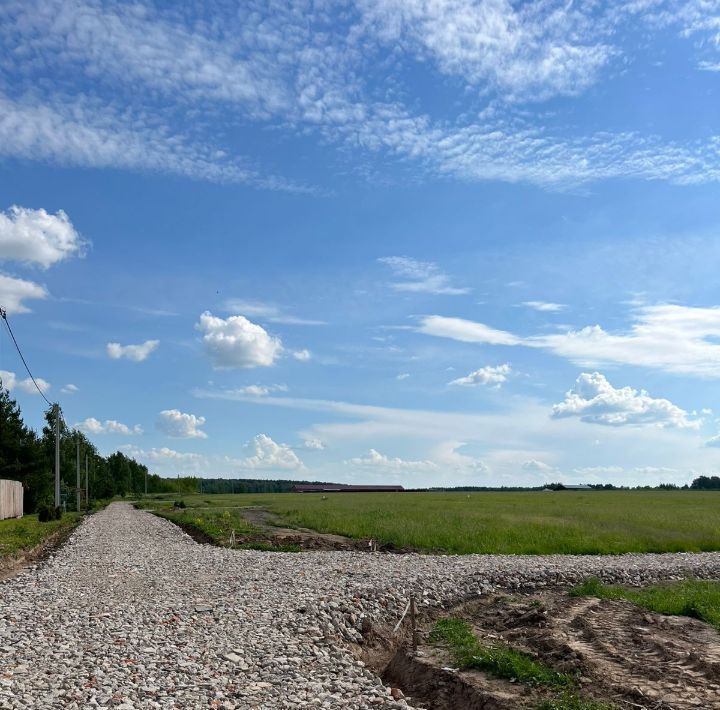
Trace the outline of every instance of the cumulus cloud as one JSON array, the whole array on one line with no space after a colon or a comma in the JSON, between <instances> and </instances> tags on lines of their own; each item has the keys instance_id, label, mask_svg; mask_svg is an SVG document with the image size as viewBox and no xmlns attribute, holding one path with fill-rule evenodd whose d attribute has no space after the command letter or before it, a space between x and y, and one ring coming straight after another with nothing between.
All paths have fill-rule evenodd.
<instances>
[{"instance_id":1,"label":"cumulus cloud","mask_svg":"<svg viewBox=\"0 0 720 710\"><path fill-rule=\"evenodd\" d=\"M76 385L72 384L66 384L65 386L60 389L62 393L71 395L76 393L80 390L79 389Z\"/></svg>"},{"instance_id":2,"label":"cumulus cloud","mask_svg":"<svg viewBox=\"0 0 720 710\"><path fill-rule=\"evenodd\" d=\"M497 366L486 366L470 373L466 376L450 381L449 385L467 386L472 387L481 385L495 388L499 388L506 381L511 371L511 367L508 363Z\"/></svg>"},{"instance_id":3,"label":"cumulus cloud","mask_svg":"<svg viewBox=\"0 0 720 710\"><path fill-rule=\"evenodd\" d=\"M3 387L9 391L17 390L32 395L38 394L38 387L44 395L51 387L50 383L39 377L35 378L37 389L31 378L19 379L15 372L0 370L0 380Z\"/></svg>"},{"instance_id":4,"label":"cumulus cloud","mask_svg":"<svg viewBox=\"0 0 720 710\"><path fill-rule=\"evenodd\" d=\"M437 465L433 462L428 460L418 460L420 461L407 460L396 457L389 457L380 453L374 449L370 449L366 457L354 457L345 463L363 467L375 467L393 470L433 470L437 469Z\"/></svg>"},{"instance_id":5,"label":"cumulus cloud","mask_svg":"<svg viewBox=\"0 0 720 710\"><path fill-rule=\"evenodd\" d=\"M326 449L324 442L316 438L311 439L306 439L303 445L305 449L310 450L315 450L320 451Z\"/></svg>"},{"instance_id":6,"label":"cumulus cloud","mask_svg":"<svg viewBox=\"0 0 720 710\"><path fill-rule=\"evenodd\" d=\"M614 388L601 373L581 373L577 379L573 388L567 392L564 401L553 406L553 418L578 417L581 421L612 426L634 426L649 425L664 428L699 428L702 420L690 419L687 412L666 399L654 399L644 390L639 391L630 387Z\"/></svg>"},{"instance_id":7,"label":"cumulus cloud","mask_svg":"<svg viewBox=\"0 0 720 710\"><path fill-rule=\"evenodd\" d=\"M169 436L176 438L207 438L207 434L199 428L205 424L206 420L204 417L182 412L176 409L161 411L157 420L156 425L159 430Z\"/></svg>"},{"instance_id":8,"label":"cumulus cloud","mask_svg":"<svg viewBox=\"0 0 720 710\"><path fill-rule=\"evenodd\" d=\"M253 440L254 455L234 461L240 468L258 469L299 469L304 467L302 462L289 445L275 442L272 438L264 434L258 434Z\"/></svg>"},{"instance_id":9,"label":"cumulus cloud","mask_svg":"<svg viewBox=\"0 0 720 710\"><path fill-rule=\"evenodd\" d=\"M31 209L12 205L5 213L0 213L0 259L34 264L46 269L56 263L83 252L85 243L72 224L67 214L62 209L53 215L42 209Z\"/></svg>"},{"instance_id":10,"label":"cumulus cloud","mask_svg":"<svg viewBox=\"0 0 720 710\"><path fill-rule=\"evenodd\" d=\"M31 281L0 274L0 304L6 309L8 313L15 314L30 312L30 308L25 303L26 300L39 300L47 298L48 293L45 287Z\"/></svg>"},{"instance_id":11,"label":"cumulus cloud","mask_svg":"<svg viewBox=\"0 0 720 710\"><path fill-rule=\"evenodd\" d=\"M143 343L135 345L122 345L116 342L107 343L106 349L107 353L111 359L127 359L136 362L144 361L150 354L156 350L159 344L159 340L148 340Z\"/></svg>"},{"instance_id":12,"label":"cumulus cloud","mask_svg":"<svg viewBox=\"0 0 720 710\"><path fill-rule=\"evenodd\" d=\"M89 417L81 422L75 424L74 428L87 434L92 435L114 434L127 435L133 435L142 434L143 429L138 425L131 427L115 420L106 420L103 422L93 417Z\"/></svg>"},{"instance_id":13,"label":"cumulus cloud","mask_svg":"<svg viewBox=\"0 0 720 710\"><path fill-rule=\"evenodd\" d=\"M300 361L308 361L311 359L312 355L310 351L306 349L301 350L293 352L293 357Z\"/></svg>"},{"instance_id":14,"label":"cumulus cloud","mask_svg":"<svg viewBox=\"0 0 720 710\"><path fill-rule=\"evenodd\" d=\"M226 319L214 316L205 310L195 328L202 333L202 341L214 367L220 369L265 367L273 365L283 352L282 342L278 337L272 336L261 326L252 322L243 316L232 316Z\"/></svg>"},{"instance_id":15,"label":"cumulus cloud","mask_svg":"<svg viewBox=\"0 0 720 710\"><path fill-rule=\"evenodd\" d=\"M471 289L467 288L459 288L451 285L449 277L441 271L437 265L431 262L424 262L405 256L393 256L378 258L379 262L390 267L397 277L404 280L391 283L392 288L398 291L435 294L440 295L460 295L469 293Z\"/></svg>"}]
</instances>

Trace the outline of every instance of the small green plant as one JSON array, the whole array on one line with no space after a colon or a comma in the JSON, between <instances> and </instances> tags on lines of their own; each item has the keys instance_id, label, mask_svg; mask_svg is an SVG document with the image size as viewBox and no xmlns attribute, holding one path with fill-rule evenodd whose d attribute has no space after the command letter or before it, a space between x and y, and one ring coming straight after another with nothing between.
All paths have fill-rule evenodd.
<instances>
[{"instance_id":1,"label":"small green plant","mask_svg":"<svg viewBox=\"0 0 720 710\"><path fill-rule=\"evenodd\" d=\"M654 585L639 589L631 589L616 585L606 585L596 578L588 578L570 591L570 596L593 596L605 599L623 599L634 603L646 609L665 615L686 616L704 621L720 631L720 583L712 581L688 580L666 584Z\"/></svg>"},{"instance_id":2,"label":"small green plant","mask_svg":"<svg viewBox=\"0 0 720 710\"><path fill-rule=\"evenodd\" d=\"M258 542L256 543L249 543L237 545L234 549L245 550L252 550L270 552L300 552L301 550L300 546L294 544L274 545L267 543Z\"/></svg>"},{"instance_id":3,"label":"small green plant","mask_svg":"<svg viewBox=\"0 0 720 710\"><path fill-rule=\"evenodd\" d=\"M477 639L468 623L460 619L449 618L438 621L433 628L430 637L431 642L446 644L455 664L464 669L474 669L486 671L499 678L514 680L529 685L539 685L554 688L566 688L575 686L575 679L571 675L558 672L536 661L528 655L508 647L499 645L485 646Z\"/></svg>"}]
</instances>

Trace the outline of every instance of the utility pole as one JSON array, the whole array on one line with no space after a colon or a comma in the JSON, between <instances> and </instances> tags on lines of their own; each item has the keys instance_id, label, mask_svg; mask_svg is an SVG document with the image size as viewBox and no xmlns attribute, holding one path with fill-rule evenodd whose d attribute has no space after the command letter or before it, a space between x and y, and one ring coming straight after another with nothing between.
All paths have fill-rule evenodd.
<instances>
[{"instance_id":1,"label":"utility pole","mask_svg":"<svg viewBox=\"0 0 720 710\"><path fill-rule=\"evenodd\" d=\"M77 475L76 482L76 488L77 510L78 514L81 510L81 501L80 458L80 440L79 435L76 440L76 471Z\"/></svg>"},{"instance_id":2,"label":"utility pole","mask_svg":"<svg viewBox=\"0 0 720 710\"><path fill-rule=\"evenodd\" d=\"M88 460L88 456L86 453L85 458L85 486L86 504L86 508L89 509L89 475Z\"/></svg>"},{"instance_id":3,"label":"utility pole","mask_svg":"<svg viewBox=\"0 0 720 710\"><path fill-rule=\"evenodd\" d=\"M55 507L57 508L61 506L60 493L60 409L59 404L53 404L53 408L55 419Z\"/></svg>"}]
</instances>

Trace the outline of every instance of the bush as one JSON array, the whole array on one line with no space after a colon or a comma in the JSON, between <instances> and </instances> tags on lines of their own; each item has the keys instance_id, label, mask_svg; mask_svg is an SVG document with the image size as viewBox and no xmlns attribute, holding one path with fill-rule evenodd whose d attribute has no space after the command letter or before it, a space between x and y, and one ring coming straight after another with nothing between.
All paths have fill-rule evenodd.
<instances>
[{"instance_id":1,"label":"bush","mask_svg":"<svg viewBox=\"0 0 720 710\"><path fill-rule=\"evenodd\" d=\"M55 519L55 511L51 506L44 504L39 505L37 510L39 522L48 522Z\"/></svg>"},{"instance_id":2,"label":"bush","mask_svg":"<svg viewBox=\"0 0 720 710\"><path fill-rule=\"evenodd\" d=\"M59 520L61 519L63 515L63 511L62 507L58 506L54 508L54 518L55 520Z\"/></svg>"},{"instance_id":3,"label":"bush","mask_svg":"<svg viewBox=\"0 0 720 710\"><path fill-rule=\"evenodd\" d=\"M175 508L184 509L187 507L183 499L179 501L174 501L174 506Z\"/></svg>"}]
</instances>

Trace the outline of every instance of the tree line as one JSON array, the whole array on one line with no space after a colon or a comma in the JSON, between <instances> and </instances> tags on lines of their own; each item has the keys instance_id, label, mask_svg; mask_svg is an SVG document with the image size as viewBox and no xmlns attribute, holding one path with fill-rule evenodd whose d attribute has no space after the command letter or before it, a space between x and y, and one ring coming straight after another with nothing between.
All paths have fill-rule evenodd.
<instances>
[{"instance_id":1,"label":"tree line","mask_svg":"<svg viewBox=\"0 0 720 710\"><path fill-rule=\"evenodd\" d=\"M54 413L50 407L45 413L45 423L40 434L25 424L18 404L0 382L0 478L21 481L24 491L24 508L27 513L36 512L41 505L54 505L55 455L55 428ZM174 482L149 473L147 467L118 451L107 457L101 456L95 446L82 431L69 428L61 419L60 430L60 469L61 493L70 509L75 506L77 444L80 443L81 471L81 486L85 487L85 455L88 459L88 478L90 499L104 499L116 496L140 495L145 491L146 481L148 493L175 492Z\"/></svg>"}]
</instances>

